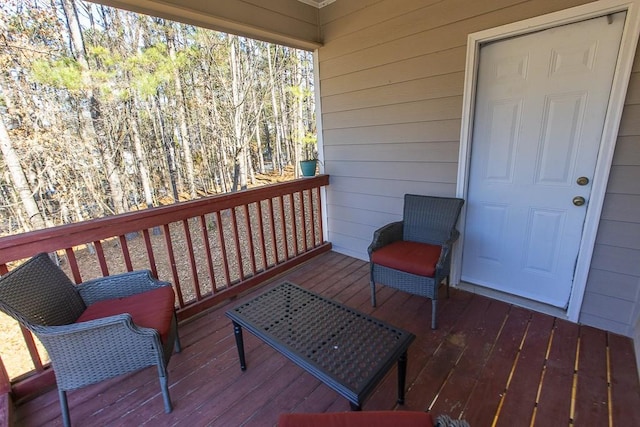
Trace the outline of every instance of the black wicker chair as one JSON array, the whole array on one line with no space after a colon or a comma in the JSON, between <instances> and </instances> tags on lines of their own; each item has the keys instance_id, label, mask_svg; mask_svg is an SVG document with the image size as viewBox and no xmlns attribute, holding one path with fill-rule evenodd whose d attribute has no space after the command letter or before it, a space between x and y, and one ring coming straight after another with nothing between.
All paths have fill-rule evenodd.
<instances>
[{"instance_id":1,"label":"black wicker chair","mask_svg":"<svg viewBox=\"0 0 640 427\"><path fill-rule=\"evenodd\" d=\"M60 268L46 255L42 252L0 278L0 310L11 316L35 334L43 344L49 355L56 378L64 426L70 426L70 420L66 392L123 374L151 366L157 366L166 413L171 412L172 408L168 388L167 365L174 349L179 353L180 349L174 305L174 294L170 284L153 279L148 271L137 271L95 279L75 286ZM147 327L146 323L159 324L158 330ZM106 313L111 315L96 318L97 313ZM139 324L134 323L133 319L139 319ZM149 301L162 302L154 305Z\"/></svg>"},{"instance_id":2,"label":"black wicker chair","mask_svg":"<svg viewBox=\"0 0 640 427\"><path fill-rule=\"evenodd\" d=\"M432 328L436 330L437 324L436 316L438 291L442 281L446 278L447 296L449 289L449 280L452 246L460 234L455 228L464 200L457 198L434 197L407 194L404 198L403 220L389 224L377 230L368 249L370 264L372 305L376 307L376 282L410 293L427 297L432 300Z\"/></svg>"}]
</instances>

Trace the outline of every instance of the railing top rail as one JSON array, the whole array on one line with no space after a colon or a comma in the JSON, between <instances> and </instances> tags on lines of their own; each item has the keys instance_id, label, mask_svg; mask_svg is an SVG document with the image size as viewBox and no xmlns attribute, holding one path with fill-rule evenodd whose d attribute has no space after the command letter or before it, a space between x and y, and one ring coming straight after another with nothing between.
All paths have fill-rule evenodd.
<instances>
[{"instance_id":1,"label":"railing top rail","mask_svg":"<svg viewBox=\"0 0 640 427\"><path fill-rule=\"evenodd\" d=\"M181 202L166 206L152 208L96 219L75 224L69 224L0 238L0 264L5 264L12 261L27 258L39 252L49 252L142 230L227 209L327 185L329 185L329 175L319 175L314 177L298 179L281 183L267 185L256 188L213 196L186 202Z\"/></svg>"}]
</instances>

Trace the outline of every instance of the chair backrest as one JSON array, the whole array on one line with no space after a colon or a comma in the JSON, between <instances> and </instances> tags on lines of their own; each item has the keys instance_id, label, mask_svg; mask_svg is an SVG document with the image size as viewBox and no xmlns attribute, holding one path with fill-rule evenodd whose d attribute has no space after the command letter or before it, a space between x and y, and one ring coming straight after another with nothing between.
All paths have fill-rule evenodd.
<instances>
[{"instance_id":1,"label":"chair backrest","mask_svg":"<svg viewBox=\"0 0 640 427\"><path fill-rule=\"evenodd\" d=\"M29 329L35 332L42 326L66 325L75 322L86 307L75 286L66 275L50 258L45 252L37 255L0 278L0 310L11 316Z\"/></svg>"},{"instance_id":2,"label":"chair backrest","mask_svg":"<svg viewBox=\"0 0 640 427\"><path fill-rule=\"evenodd\" d=\"M403 240L440 245L450 238L457 222L464 200L459 198L437 197L408 194L404 197L403 230Z\"/></svg>"}]
</instances>

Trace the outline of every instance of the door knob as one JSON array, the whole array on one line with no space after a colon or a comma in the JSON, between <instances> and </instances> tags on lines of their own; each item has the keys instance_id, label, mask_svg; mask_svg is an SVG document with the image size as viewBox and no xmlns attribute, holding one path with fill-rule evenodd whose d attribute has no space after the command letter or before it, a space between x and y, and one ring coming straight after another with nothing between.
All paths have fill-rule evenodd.
<instances>
[{"instance_id":1,"label":"door knob","mask_svg":"<svg viewBox=\"0 0 640 427\"><path fill-rule=\"evenodd\" d=\"M577 196L573 198L573 204L576 206L581 206L585 204L585 198L581 196Z\"/></svg>"},{"instance_id":2,"label":"door knob","mask_svg":"<svg viewBox=\"0 0 640 427\"><path fill-rule=\"evenodd\" d=\"M587 185L589 183L589 179L587 177L581 176L583 177L579 177L576 181L578 185L583 186Z\"/></svg>"}]
</instances>

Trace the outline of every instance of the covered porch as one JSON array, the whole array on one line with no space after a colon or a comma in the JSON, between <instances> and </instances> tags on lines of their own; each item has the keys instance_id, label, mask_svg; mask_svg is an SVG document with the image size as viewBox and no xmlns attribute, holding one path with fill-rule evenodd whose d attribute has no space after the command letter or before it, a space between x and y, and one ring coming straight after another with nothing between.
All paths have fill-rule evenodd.
<instances>
[{"instance_id":1,"label":"covered porch","mask_svg":"<svg viewBox=\"0 0 640 427\"><path fill-rule=\"evenodd\" d=\"M165 415L155 371L151 368L69 393L71 420L77 425L173 425L260 426L275 425L278 415L285 412L333 412L350 410L346 400L260 341L245 333L248 371L240 371L232 325L224 314L226 310L257 293L286 280L408 330L418 337L409 348L406 405L397 405L395 367L384 379L364 405L363 410L394 410L429 411L435 416L445 414L466 419L472 426L553 425L636 425L640 423L640 402L632 340L626 337L569 322L481 296L453 289L448 299L442 296L438 330L430 330L431 303L428 299L385 288L378 290L378 308L370 307L369 263L334 252L327 252L241 295L181 324L182 353L174 355L169 365L169 379L174 411ZM21 426L61 425L60 409L55 388L17 407L14 420Z\"/></svg>"}]
</instances>

